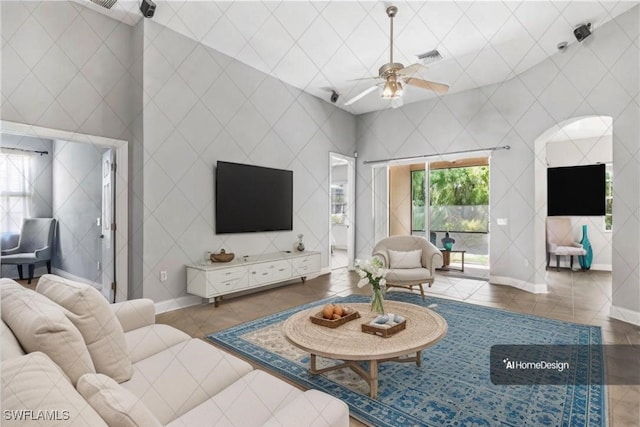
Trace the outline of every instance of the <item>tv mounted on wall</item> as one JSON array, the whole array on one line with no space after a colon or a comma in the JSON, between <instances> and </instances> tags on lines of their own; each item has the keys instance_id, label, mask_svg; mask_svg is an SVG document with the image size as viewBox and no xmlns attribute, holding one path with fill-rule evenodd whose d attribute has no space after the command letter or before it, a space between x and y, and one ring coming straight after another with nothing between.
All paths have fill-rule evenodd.
<instances>
[{"instance_id":1,"label":"tv mounted on wall","mask_svg":"<svg viewBox=\"0 0 640 427\"><path fill-rule=\"evenodd\" d=\"M548 216L605 216L605 165L600 163L595 165L547 168L547 202Z\"/></svg>"},{"instance_id":2,"label":"tv mounted on wall","mask_svg":"<svg viewBox=\"0 0 640 427\"><path fill-rule=\"evenodd\" d=\"M293 171L277 169L228 162L218 161L215 174L215 196L216 234L292 230L293 220Z\"/></svg>"}]
</instances>

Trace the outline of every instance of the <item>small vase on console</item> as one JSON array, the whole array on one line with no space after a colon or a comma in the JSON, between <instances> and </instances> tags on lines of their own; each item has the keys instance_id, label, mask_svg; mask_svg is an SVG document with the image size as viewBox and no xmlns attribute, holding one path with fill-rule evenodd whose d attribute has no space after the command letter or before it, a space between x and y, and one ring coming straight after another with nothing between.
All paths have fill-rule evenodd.
<instances>
[{"instance_id":1,"label":"small vase on console","mask_svg":"<svg viewBox=\"0 0 640 427\"><path fill-rule=\"evenodd\" d=\"M588 237L588 229L587 225L582 225L582 239L580 242L583 248L586 252L586 255L578 257L579 264L582 270L590 270L593 258L593 252L591 244Z\"/></svg>"}]
</instances>

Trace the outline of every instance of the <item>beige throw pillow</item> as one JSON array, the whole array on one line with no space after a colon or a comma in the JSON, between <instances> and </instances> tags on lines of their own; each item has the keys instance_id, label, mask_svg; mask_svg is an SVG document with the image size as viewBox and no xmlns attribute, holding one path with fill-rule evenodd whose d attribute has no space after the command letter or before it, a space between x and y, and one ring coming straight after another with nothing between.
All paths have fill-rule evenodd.
<instances>
[{"instance_id":1,"label":"beige throw pillow","mask_svg":"<svg viewBox=\"0 0 640 427\"><path fill-rule=\"evenodd\" d=\"M113 379L101 374L87 374L79 379L77 389L80 393L110 426L127 427L161 427L160 423L152 414L140 399L114 381Z\"/></svg>"},{"instance_id":2,"label":"beige throw pillow","mask_svg":"<svg viewBox=\"0 0 640 427\"><path fill-rule=\"evenodd\" d=\"M95 368L81 334L66 316L64 309L52 301L41 295L16 283L0 285L1 305L1 313L2 319L12 331L26 352L41 351L51 358L66 374L74 385L81 376L87 373L95 373Z\"/></svg>"},{"instance_id":3,"label":"beige throw pillow","mask_svg":"<svg viewBox=\"0 0 640 427\"><path fill-rule=\"evenodd\" d=\"M421 258L422 256L422 252L421 248L416 250L408 251L400 251L388 250L390 269L396 269L422 268Z\"/></svg>"},{"instance_id":4,"label":"beige throw pillow","mask_svg":"<svg viewBox=\"0 0 640 427\"><path fill-rule=\"evenodd\" d=\"M76 282L57 276L47 274L40 278L36 291L44 295L67 310L69 319L78 329L82 335L95 366L96 372L106 374L119 383L129 380L132 376L133 370L123 329L103 295L96 289L89 285Z\"/></svg>"},{"instance_id":5,"label":"beige throw pillow","mask_svg":"<svg viewBox=\"0 0 640 427\"><path fill-rule=\"evenodd\" d=\"M2 390L2 419L1 423L3 427L36 425L41 426L81 427L85 426L98 427L107 425L90 405L74 388L59 368L51 359L41 352L35 352L2 362L1 378Z\"/></svg>"}]
</instances>

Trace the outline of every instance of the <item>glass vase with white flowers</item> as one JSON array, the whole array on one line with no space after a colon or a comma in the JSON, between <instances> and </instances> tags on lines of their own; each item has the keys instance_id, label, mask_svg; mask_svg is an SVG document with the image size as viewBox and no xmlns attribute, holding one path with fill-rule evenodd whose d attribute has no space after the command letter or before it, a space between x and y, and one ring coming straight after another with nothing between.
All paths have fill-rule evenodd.
<instances>
[{"instance_id":1,"label":"glass vase with white flowers","mask_svg":"<svg viewBox=\"0 0 640 427\"><path fill-rule=\"evenodd\" d=\"M356 271L360 277L358 285L361 288L367 285L371 285L372 292L371 311L380 314L384 314L384 293L386 289L386 278L387 270L383 268L383 264L381 260L377 258L372 258L374 259L361 261L363 260L356 259L355 264Z\"/></svg>"}]
</instances>

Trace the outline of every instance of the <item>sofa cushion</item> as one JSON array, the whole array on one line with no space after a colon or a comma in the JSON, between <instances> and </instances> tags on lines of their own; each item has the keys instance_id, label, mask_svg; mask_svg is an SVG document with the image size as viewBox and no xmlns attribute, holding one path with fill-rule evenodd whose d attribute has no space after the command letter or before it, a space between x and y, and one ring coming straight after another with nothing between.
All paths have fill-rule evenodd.
<instances>
[{"instance_id":1,"label":"sofa cushion","mask_svg":"<svg viewBox=\"0 0 640 427\"><path fill-rule=\"evenodd\" d=\"M394 269L421 268L422 266L421 257L422 259L422 252L421 248L416 250L406 251L402 251L388 250L389 260L389 268Z\"/></svg>"},{"instance_id":2,"label":"sofa cushion","mask_svg":"<svg viewBox=\"0 0 640 427\"><path fill-rule=\"evenodd\" d=\"M0 360L4 361L5 360L13 358L18 357L25 354L17 339L11 330L4 322L0 320Z\"/></svg>"},{"instance_id":3,"label":"sofa cushion","mask_svg":"<svg viewBox=\"0 0 640 427\"><path fill-rule=\"evenodd\" d=\"M78 382L77 389L80 393L106 422L111 426L126 427L162 427L159 422L136 396L122 387L111 378L102 374L86 374L81 377Z\"/></svg>"},{"instance_id":4,"label":"sofa cushion","mask_svg":"<svg viewBox=\"0 0 640 427\"><path fill-rule=\"evenodd\" d=\"M13 332L24 350L28 352L40 351L48 355L66 374L75 386L79 377L87 373L95 373L95 369L82 335L66 316L64 309L52 301L41 295L16 283L10 283L0 286L1 302L1 313L2 319Z\"/></svg>"},{"instance_id":5,"label":"sofa cushion","mask_svg":"<svg viewBox=\"0 0 640 427\"><path fill-rule=\"evenodd\" d=\"M219 425L248 427L261 426L283 407L304 392L275 377L259 370L253 370L220 392L203 403L172 422L167 426L176 427L187 427L203 425L202 420L207 420L206 425ZM307 425L303 423L296 426L302 426ZM306 411L306 407L301 410Z\"/></svg>"},{"instance_id":6,"label":"sofa cushion","mask_svg":"<svg viewBox=\"0 0 640 427\"><path fill-rule=\"evenodd\" d=\"M122 382L131 378L132 372L131 360L127 357L127 346L123 330L120 324L103 295L96 289L89 285L76 282L54 275L46 274L39 279L36 291L44 295L66 309L68 317L78 329L82 335L95 366L96 372L102 373L109 376L118 382Z\"/></svg>"},{"instance_id":7,"label":"sofa cushion","mask_svg":"<svg viewBox=\"0 0 640 427\"><path fill-rule=\"evenodd\" d=\"M323 392L311 389L297 396L291 401L277 410L261 427L307 426L308 427L348 427L350 424L348 407L346 403Z\"/></svg>"},{"instance_id":8,"label":"sofa cushion","mask_svg":"<svg viewBox=\"0 0 640 427\"><path fill-rule=\"evenodd\" d=\"M14 359L3 361L1 373L2 392L3 426L43 425L68 427L103 426L107 425L86 401L76 391L65 376L49 357L40 352L34 352ZM39 417L48 417L48 422L32 421ZM22 420L18 419L22 410Z\"/></svg>"},{"instance_id":9,"label":"sofa cushion","mask_svg":"<svg viewBox=\"0 0 640 427\"><path fill-rule=\"evenodd\" d=\"M134 364L134 372L131 380L120 384L141 399L145 405L163 425L179 417L218 393L252 370L251 365L199 339L192 339L173 346Z\"/></svg>"},{"instance_id":10,"label":"sofa cushion","mask_svg":"<svg viewBox=\"0 0 640 427\"><path fill-rule=\"evenodd\" d=\"M190 340L190 336L179 330L170 326L162 324L156 324L143 327L124 333L128 349L129 358L134 363L151 356L176 344Z\"/></svg>"}]
</instances>

